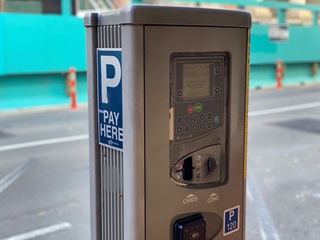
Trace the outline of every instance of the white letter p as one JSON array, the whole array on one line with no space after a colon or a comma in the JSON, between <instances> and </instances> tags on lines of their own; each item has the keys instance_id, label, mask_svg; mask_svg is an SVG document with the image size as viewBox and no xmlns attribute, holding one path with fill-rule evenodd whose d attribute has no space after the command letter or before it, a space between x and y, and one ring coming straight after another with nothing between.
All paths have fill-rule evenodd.
<instances>
[{"instance_id":1,"label":"white letter p","mask_svg":"<svg viewBox=\"0 0 320 240\"><path fill-rule=\"evenodd\" d=\"M235 212L234 211L230 211L229 220L230 222L232 219L232 218L235 214Z\"/></svg>"},{"instance_id":2,"label":"white letter p","mask_svg":"<svg viewBox=\"0 0 320 240\"><path fill-rule=\"evenodd\" d=\"M113 88L117 87L120 82L121 76L121 68L119 60L116 57L112 56L101 56L101 93L102 103L108 103L107 87L111 87ZM115 70L115 74L113 78L108 78L107 71L107 65L111 65L113 66Z\"/></svg>"}]
</instances>

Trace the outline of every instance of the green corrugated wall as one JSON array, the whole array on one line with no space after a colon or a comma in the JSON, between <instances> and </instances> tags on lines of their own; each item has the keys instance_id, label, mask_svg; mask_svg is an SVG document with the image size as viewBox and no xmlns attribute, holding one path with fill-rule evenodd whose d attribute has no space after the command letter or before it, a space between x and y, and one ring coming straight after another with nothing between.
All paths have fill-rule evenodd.
<instances>
[{"instance_id":1,"label":"green corrugated wall","mask_svg":"<svg viewBox=\"0 0 320 240\"><path fill-rule=\"evenodd\" d=\"M85 44L85 28L83 24L83 19L72 16L24 14L0 14L0 110L15 108L19 108L54 105L69 104L69 97L66 92L65 75L70 67L76 67L77 71L79 102L87 102L85 73L86 69ZM282 59L286 65L284 84L288 85L320 81L320 74L312 75L312 63L317 62L320 66L320 27L312 26L308 27L294 26L289 26L290 37L288 42L279 43L271 42L268 37L269 26L265 25L254 25L252 29L251 48L251 73L250 88L275 86L276 82L275 66L277 59Z\"/></svg>"}]
</instances>

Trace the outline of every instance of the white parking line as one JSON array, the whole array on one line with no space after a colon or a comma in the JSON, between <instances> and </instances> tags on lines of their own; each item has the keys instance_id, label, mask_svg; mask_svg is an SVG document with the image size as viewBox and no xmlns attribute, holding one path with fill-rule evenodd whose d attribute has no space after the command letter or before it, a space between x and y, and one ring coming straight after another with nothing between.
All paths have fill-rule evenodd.
<instances>
[{"instance_id":1,"label":"white parking line","mask_svg":"<svg viewBox=\"0 0 320 240\"><path fill-rule=\"evenodd\" d=\"M263 240L280 240L278 233L268 208L265 202L264 198L261 193L254 177L251 171L248 171L247 187L247 191L250 192L251 196L254 200L251 204L253 207L256 215L255 215L259 223L259 228L261 236Z\"/></svg>"},{"instance_id":2,"label":"white parking line","mask_svg":"<svg viewBox=\"0 0 320 240\"><path fill-rule=\"evenodd\" d=\"M0 146L0 152L5 151L18 149L31 147L38 146L54 144L66 142L76 141L88 139L89 135L87 134L83 134L85 135L78 135L69 137L57 138L29 142L14 144L10 145Z\"/></svg>"},{"instance_id":3,"label":"white parking line","mask_svg":"<svg viewBox=\"0 0 320 240\"><path fill-rule=\"evenodd\" d=\"M9 237L10 238L0 239L3 240L26 240L36 238L42 236L59 231L61 231L71 227L71 224L67 222L66 222L58 224L54 225L53 225L43 228L35 230L17 235Z\"/></svg>"},{"instance_id":4,"label":"white parking line","mask_svg":"<svg viewBox=\"0 0 320 240\"><path fill-rule=\"evenodd\" d=\"M313 102L304 104L289 106L285 107L275 108L249 112L249 117L260 116L262 116L272 114L287 112L301 110L307 109L320 107L320 102Z\"/></svg>"},{"instance_id":5,"label":"white parking line","mask_svg":"<svg viewBox=\"0 0 320 240\"><path fill-rule=\"evenodd\" d=\"M9 173L1 179L0 180L0 194L12 184L29 168L29 163L33 160L29 160L29 161L24 162L20 164Z\"/></svg>"}]
</instances>

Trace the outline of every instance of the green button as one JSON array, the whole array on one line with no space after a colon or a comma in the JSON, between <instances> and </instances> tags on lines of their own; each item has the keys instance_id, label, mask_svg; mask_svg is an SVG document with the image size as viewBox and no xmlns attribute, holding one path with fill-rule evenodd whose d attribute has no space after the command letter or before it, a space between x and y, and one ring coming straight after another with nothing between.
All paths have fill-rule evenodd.
<instances>
[{"instance_id":1,"label":"green button","mask_svg":"<svg viewBox=\"0 0 320 240\"><path fill-rule=\"evenodd\" d=\"M196 112L201 112L203 108L203 107L202 103L197 103L195 107Z\"/></svg>"}]
</instances>

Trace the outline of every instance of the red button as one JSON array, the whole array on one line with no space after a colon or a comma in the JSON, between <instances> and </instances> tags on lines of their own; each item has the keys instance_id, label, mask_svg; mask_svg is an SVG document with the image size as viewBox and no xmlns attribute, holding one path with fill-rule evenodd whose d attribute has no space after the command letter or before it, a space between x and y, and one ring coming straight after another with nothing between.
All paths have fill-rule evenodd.
<instances>
[{"instance_id":1,"label":"red button","mask_svg":"<svg viewBox=\"0 0 320 240\"><path fill-rule=\"evenodd\" d=\"M188 109L188 113L191 114L194 112L194 107L193 106L189 106Z\"/></svg>"}]
</instances>

